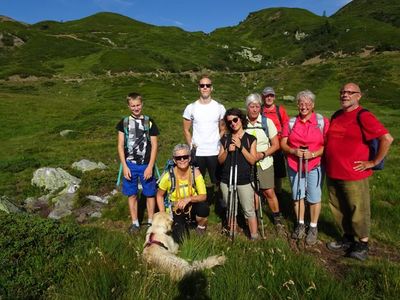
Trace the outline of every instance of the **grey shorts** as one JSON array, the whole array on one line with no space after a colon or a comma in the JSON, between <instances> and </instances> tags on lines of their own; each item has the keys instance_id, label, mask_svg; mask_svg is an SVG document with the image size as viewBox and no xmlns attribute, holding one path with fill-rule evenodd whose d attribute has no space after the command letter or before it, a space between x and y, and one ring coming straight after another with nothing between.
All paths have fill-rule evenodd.
<instances>
[{"instance_id":1,"label":"grey shorts","mask_svg":"<svg viewBox=\"0 0 400 300\"><path fill-rule=\"evenodd\" d=\"M262 170L260 166L257 166L257 174L259 181L260 186L258 187L261 189L269 189L274 188L274 167L272 166L264 170Z\"/></svg>"},{"instance_id":2,"label":"grey shorts","mask_svg":"<svg viewBox=\"0 0 400 300\"><path fill-rule=\"evenodd\" d=\"M237 190L238 194L239 202L243 211L244 215L246 219L253 218L257 215L255 215L254 196L254 190L250 183L245 185L237 185ZM224 206L227 207L228 201L228 185L224 183L221 183L220 187L222 192L223 198Z\"/></svg>"}]
</instances>

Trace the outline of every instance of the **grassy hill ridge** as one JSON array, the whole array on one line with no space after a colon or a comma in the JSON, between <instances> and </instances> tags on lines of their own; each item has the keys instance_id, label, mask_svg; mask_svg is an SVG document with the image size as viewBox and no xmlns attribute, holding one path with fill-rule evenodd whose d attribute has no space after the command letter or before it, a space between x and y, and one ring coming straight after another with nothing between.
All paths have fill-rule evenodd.
<instances>
[{"instance_id":1,"label":"grassy hill ridge","mask_svg":"<svg viewBox=\"0 0 400 300\"><path fill-rule=\"evenodd\" d=\"M28 76L32 75L49 77L59 74L67 76L74 76L80 74L99 74L125 72L146 72L160 70L172 72L195 71L206 69L221 71L231 70L240 71L261 70L268 66L299 64L313 57L334 57L339 53L346 55L357 55L367 48L375 53L400 50L400 29L392 19L400 19L397 0L386 0L381 3L374 0L355 0L331 17L320 17L304 9L286 8L270 8L251 13L246 19L236 26L221 28L209 34L198 32L188 32L176 27L161 27L143 23L115 13L100 13L78 20L66 22L45 21L30 25L23 24L3 18L0 24L0 62L3 67L0 71L0 78L6 79L12 75ZM386 16L390 11L390 17L376 17ZM355 8L361 13L355 14Z\"/></svg>"}]
</instances>

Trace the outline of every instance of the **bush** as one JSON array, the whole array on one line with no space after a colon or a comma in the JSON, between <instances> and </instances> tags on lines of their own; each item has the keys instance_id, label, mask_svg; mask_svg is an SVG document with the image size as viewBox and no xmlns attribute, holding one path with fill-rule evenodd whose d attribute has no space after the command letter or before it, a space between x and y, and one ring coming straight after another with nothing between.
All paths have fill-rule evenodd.
<instances>
[{"instance_id":1,"label":"bush","mask_svg":"<svg viewBox=\"0 0 400 300\"><path fill-rule=\"evenodd\" d=\"M0 237L0 297L17 299L21 298L28 299L33 299L41 297L49 288L60 282L66 274L66 270L72 259L75 255L88 246L87 241L91 230L82 228L74 224L66 224L26 214L10 214L0 213L0 226L2 233Z\"/></svg>"}]
</instances>

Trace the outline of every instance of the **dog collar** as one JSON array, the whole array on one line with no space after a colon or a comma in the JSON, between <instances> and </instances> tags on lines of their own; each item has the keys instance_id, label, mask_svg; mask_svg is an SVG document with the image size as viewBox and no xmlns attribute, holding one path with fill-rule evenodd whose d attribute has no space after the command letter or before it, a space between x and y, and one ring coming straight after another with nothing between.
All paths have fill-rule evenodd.
<instances>
[{"instance_id":1,"label":"dog collar","mask_svg":"<svg viewBox=\"0 0 400 300\"><path fill-rule=\"evenodd\" d=\"M167 247L161 242L153 239L154 233L151 233L149 239L149 240L146 244L144 248L145 248L153 244L155 244L159 246L164 248L164 249L168 250L168 247Z\"/></svg>"}]
</instances>

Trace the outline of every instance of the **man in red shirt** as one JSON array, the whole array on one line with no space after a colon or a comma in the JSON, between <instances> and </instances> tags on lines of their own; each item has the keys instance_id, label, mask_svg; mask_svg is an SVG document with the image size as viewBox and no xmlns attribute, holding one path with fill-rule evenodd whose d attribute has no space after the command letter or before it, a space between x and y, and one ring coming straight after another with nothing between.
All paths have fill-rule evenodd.
<instances>
[{"instance_id":1,"label":"man in red shirt","mask_svg":"<svg viewBox=\"0 0 400 300\"><path fill-rule=\"evenodd\" d=\"M287 112L283 106L279 106L275 104L275 98L276 98L274 89L271 87L265 87L262 93L263 104L264 103L262 114L266 117L272 120L278 132L277 136L280 142L282 135L282 130L285 124L289 122L289 118ZM273 155L274 177L275 187L275 191L278 195L281 193L282 183L282 178L286 177L286 164L283 152L280 148Z\"/></svg>"},{"instance_id":2,"label":"man in red shirt","mask_svg":"<svg viewBox=\"0 0 400 300\"><path fill-rule=\"evenodd\" d=\"M370 204L369 183L368 179L373 173L371 169L382 161L389 149L393 139L387 130L370 111L359 112L362 108L359 104L362 94L358 85L354 83L347 83L340 89L340 99L341 109L333 115L327 135L325 150L327 182L330 200L330 206L337 223L341 226L344 234L341 240L328 243L327 248L333 251L345 251L348 256L360 260L365 260L368 255L368 239L370 231ZM369 147L367 141L379 138L380 145L377 154L373 160L369 160Z\"/></svg>"}]
</instances>

